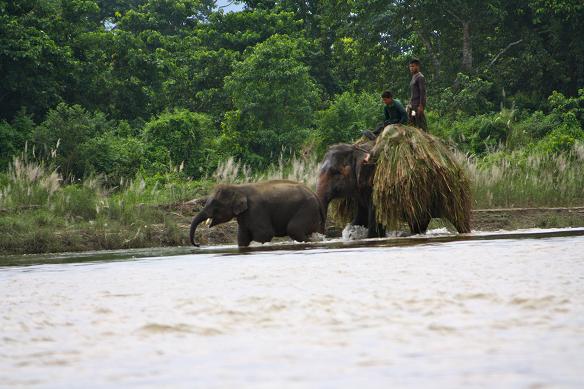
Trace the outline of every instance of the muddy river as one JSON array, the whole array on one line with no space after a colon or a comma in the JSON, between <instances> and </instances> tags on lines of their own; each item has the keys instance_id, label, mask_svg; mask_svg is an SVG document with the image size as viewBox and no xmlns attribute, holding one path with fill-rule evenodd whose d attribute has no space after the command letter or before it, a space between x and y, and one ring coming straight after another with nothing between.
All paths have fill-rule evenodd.
<instances>
[{"instance_id":1,"label":"muddy river","mask_svg":"<svg viewBox=\"0 0 584 389\"><path fill-rule=\"evenodd\" d=\"M495 387L499 388L584 387L584 230L524 231L511 234L477 234L459 238L440 233L423 237L387 239L364 242L323 242L310 245L281 244L241 252L232 246L200 250L188 248L1 258L0 265L0 387L119 387L284 388Z\"/></svg>"}]
</instances>

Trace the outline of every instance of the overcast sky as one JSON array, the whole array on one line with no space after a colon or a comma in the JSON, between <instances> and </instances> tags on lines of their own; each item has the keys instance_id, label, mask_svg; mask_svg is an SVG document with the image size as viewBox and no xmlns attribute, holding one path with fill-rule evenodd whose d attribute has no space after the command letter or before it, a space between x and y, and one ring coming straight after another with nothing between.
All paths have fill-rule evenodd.
<instances>
[{"instance_id":1,"label":"overcast sky","mask_svg":"<svg viewBox=\"0 0 584 389\"><path fill-rule=\"evenodd\" d=\"M230 5L224 8L222 8L225 12L229 12L238 11L242 10L244 7L242 3L237 4L233 1L229 0L217 0L217 6L224 6L228 4L230 4Z\"/></svg>"}]
</instances>

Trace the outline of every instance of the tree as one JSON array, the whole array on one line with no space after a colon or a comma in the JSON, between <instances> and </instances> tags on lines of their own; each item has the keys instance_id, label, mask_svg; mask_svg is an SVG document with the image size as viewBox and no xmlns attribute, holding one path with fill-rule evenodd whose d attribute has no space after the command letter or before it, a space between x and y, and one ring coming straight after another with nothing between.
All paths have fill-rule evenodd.
<instances>
[{"instance_id":1,"label":"tree","mask_svg":"<svg viewBox=\"0 0 584 389\"><path fill-rule=\"evenodd\" d=\"M380 99L379 94L363 93L358 94L346 92L335 98L331 105L325 109L317 112L317 141L320 153L324 153L327 147L336 143L347 143L352 142L361 136L361 131L374 128L374 126L383 120L383 108Z\"/></svg>"},{"instance_id":2,"label":"tree","mask_svg":"<svg viewBox=\"0 0 584 389\"><path fill-rule=\"evenodd\" d=\"M178 109L171 112L165 112L145 124L143 136L146 143L152 147L161 146L167 148L172 163L176 166L183 165L185 174L196 177L201 177L217 162L213 157L212 142L216 135L211 118L205 114L197 113L182 109Z\"/></svg>"},{"instance_id":3,"label":"tree","mask_svg":"<svg viewBox=\"0 0 584 389\"><path fill-rule=\"evenodd\" d=\"M63 47L51 36L50 31L54 24L50 19L50 14L62 12L58 5L47 2L40 2L37 7L31 2L10 2L0 1L0 118L11 119L21 107L25 107L27 111L39 117L45 113L47 109L60 101L60 97L66 86L63 80L63 72L71 68L71 54L67 47ZM44 26L45 22L49 29L49 33Z\"/></svg>"},{"instance_id":4,"label":"tree","mask_svg":"<svg viewBox=\"0 0 584 389\"><path fill-rule=\"evenodd\" d=\"M149 0L135 8L130 9L118 20L119 28L136 33L148 30L153 30L165 35L173 35L186 34L201 22L207 20L212 11L215 1L213 0Z\"/></svg>"},{"instance_id":5,"label":"tree","mask_svg":"<svg viewBox=\"0 0 584 389\"><path fill-rule=\"evenodd\" d=\"M319 92L317 85L310 76L308 67L303 62L305 41L276 34L247 52L246 58L236 65L233 74L226 78L225 88L239 114L242 125L238 127L243 144L247 145L250 151L264 158L268 158L274 152L278 153L285 148L293 150L300 145L305 138L305 130L313 126L314 111L318 102Z\"/></svg>"},{"instance_id":6,"label":"tree","mask_svg":"<svg viewBox=\"0 0 584 389\"><path fill-rule=\"evenodd\" d=\"M92 113L78 105L70 106L62 103L55 108L49 111L45 120L35 129L34 140L38 151L46 156L50 155L53 149L56 153L56 163L61 173L66 179L81 178L85 175L83 159L80 150L82 144L92 138L104 133L114 125L101 112Z\"/></svg>"}]
</instances>

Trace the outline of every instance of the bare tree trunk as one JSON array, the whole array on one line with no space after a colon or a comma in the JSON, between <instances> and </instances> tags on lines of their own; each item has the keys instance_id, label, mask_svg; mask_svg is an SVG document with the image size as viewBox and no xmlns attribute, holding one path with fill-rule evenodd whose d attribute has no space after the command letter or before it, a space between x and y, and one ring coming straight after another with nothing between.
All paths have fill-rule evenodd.
<instances>
[{"instance_id":1,"label":"bare tree trunk","mask_svg":"<svg viewBox=\"0 0 584 389\"><path fill-rule=\"evenodd\" d=\"M450 9L446 8L446 12L453 16L456 20L462 24L463 33L462 62L462 70L468 73L472 71L473 66L472 49L471 43L470 22L467 15L466 17L460 16L457 13ZM464 14L468 15L468 12ZM455 81L455 85L458 83Z\"/></svg>"},{"instance_id":2,"label":"bare tree trunk","mask_svg":"<svg viewBox=\"0 0 584 389\"><path fill-rule=\"evenodd\" d=\"M472 72L473 63L472 50L471 44L470 25L470 21L462 21L463 32L463 36L462 59L462 69L466 72Z\"/></svg>"},{"instance_id":3,"label":"bare tree trunk","mask_svg":"<svg viewBox=\"0 0 584 389\"><path fill-rule=\"evenodd\" d=\"M433 72L433 76L436 81L440 79L441 68L441 64L440 60L433 47L430 40L422 31L418 31L418 35L422 43L430 55L432 60L433 68L434 66Z\"/></svg>"}]
</instances>

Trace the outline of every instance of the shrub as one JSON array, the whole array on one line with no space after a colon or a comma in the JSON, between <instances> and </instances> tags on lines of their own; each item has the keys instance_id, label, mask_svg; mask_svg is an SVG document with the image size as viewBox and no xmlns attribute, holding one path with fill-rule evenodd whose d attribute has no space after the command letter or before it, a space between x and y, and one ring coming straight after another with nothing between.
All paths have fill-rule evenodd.
<instances>
[{"instance_id":1,"label":"shrub","mask_svg":"<svg viewBox=\"0 0 584 389\"><path fill-rule=\"evenodd\" d=\"M70 218L80 218L84 220L94 220L97 215L97 208L98 192L93 188L83 185L68 185L63 188L60 194L60 198L55 204L56 212Z\"/></svg>"},{"instance_id":2,"label":"shrub","mask_svg":"<svg viewBox=\"0 0 584 389\"><path fill-rule=\"evenodd\" d=\"M546 115L541 111L537 111L533 113L525 115L513 124L513 129L510 135L511 141L509 145L512 149L516 149L522 146L526 146L536 140L543 138L555 128L559 124L555 118L550 115Z\"/></svg>"},{"instance_id":3,"label":"shrub","mask_svg":"<svg viewBox=\"0 0 584 389\"><path fill-rule=\"evenodd\" d=\"M509 129L508 122L501 114L486 114L454 121L446 124L449 128L441 130L446 136L459 145L462 151L473 154L481 155L499 148L506 140Z\"/></svg>"},{"instance_id":4,"label":"shrub","mask_svg":"<svg viewBox=\"0 0 584 389\"><path fill-rule=\"evenodd\" d=\"M548 102L551 108L553 113L559 116L566 114L573 114L579 122L581 126L584 126L584 88L578 89L578 96L572 97L566 97L561 93L554 91L548 98Z\"/></svg>"},{"instance_id":5,"label":"shrub","mask_svg":"<svg viewBox=\"0 0 584 389\"><path fill-rule=\"evenodd\" d=\"M183 109L177 109L162 114L148 122L144 128L144 138L149 148L163 147L167 149L172 163L179 165L184 164L185 173L195 177L200 177L206 174L209 168L209 155L212 155L212 142L217 135L211 118L207 115L193 112ZM157 149L156 154L160 154L161 150Z\"/></svg>"},{"instance_id":6,"label":"shrub","mask_svg":"<svg viewBox=\"0 0 584 389\"><path fill-rule=\"evenodd\" d=\"M0 121L0 169L4 170L16 155L22 151L25 148L26 142L30 140L34 130L35 124L31 117L27 114L26 110L20 110L10 124L4 120Z\"/></svg>"},{"instance_id":7,"label":"shrub","mask_svg":"<svg viewBox=\"0 0 584 389\"><path fill-rule=\"evenodd\" d=\"M133 137L118 137L108 132L95 138L89 140L81 145L80 150L81 159L84 163L84 170L86 174L102 174L106 175L108 183L119 183L121 179L130 179L134 177L141 167L145 156L145 146L140 139Z\"/></svg>"},{"instance_id":8,"label":"shrub","mask_svg":"<svg viewBox=\"0 0 584 389\"><path fill-rule=\"evenodd\" d=\"M568 113L563 115L563 123L555 128L533 147L535 150L545 154L555 154L572 150L575 144L579 141L584 141L584 131L581 127L574 113Z\"/></svg>"},{"instance_id":9,"label":"shrub","mask_svg":"<svg viewBox=\"0 0 584 389\"><path fill-rule=\"evenodd\" d=\"M8 165L12 158L19 150L15 145L15 140L17 137L17 132L10 124L5 121L0 121L0 169L5 169Z\"/></svg>"},{"instance_id":10,"label":"shrub","mask_svg":"<svg viewBox=\"0 0 584 389\"><path fill-rule=\"evenodd\" d=\"M51 151L58 146L56 162L63 177L69 179L73 177L82 178L85 174L80 145L91 138L100 135L113 126L112 122L108 121L104 114L100 112L90 113L77 104L71 106L61 103L56 108L49 111L44 121L35 129L34 140L43 155L49 155Z\"/></svg>"},{"instance_id":11,"label":"shrub","mask_svg":"<svg viewBox=\"0 0 584 389\"><path fill-rule=\"evenodd\" d=\"M308 128L313 126L315 109L319 100L319 87L310 75L310 69L304 62L306 41L299 39L295 39L285 35L275 34L263 42L258 44L251 50L246 51L246 58L236 66L234 72L225 79L225 89L233 101L236 113L227 115L224 126L240 134L238 143L250 152L249 156L259 156L264 164L284 149L297 149L306 138ZM236 117L240 118L236 121L232 120Z\"/></svg>"},{"instance_id":12,"label":"shrub","mask_svg":"<svg viewBox=\"0 0 584 389\"><path fill-rule=\"evenodd\" d=\"M361 136L360 131L372 128L379 122L383 121L383 108L378 95L374 93L362 93L358 94L346 92L337 97L328 108L317 113L317 130L314 136L318 145L318 151L323 153L329 145L344 142L350 142Z\"/></svg>"},{"instance_id":13,"label":"shrub","mask_svg":"<svg viewBox=\"0 0 584 389\"><path fill-rule=\"evenodd\" d=\"M457 77L457 81L455 86L447 88L439 95L430 101L430 106L433 107L444 115L449 115L453 117L457 117L461 114L466 115L474 115L491 111L495 108L491 96L493 83L478 77L472 78L459 72Z\"/></svg>"}]
</instances>

